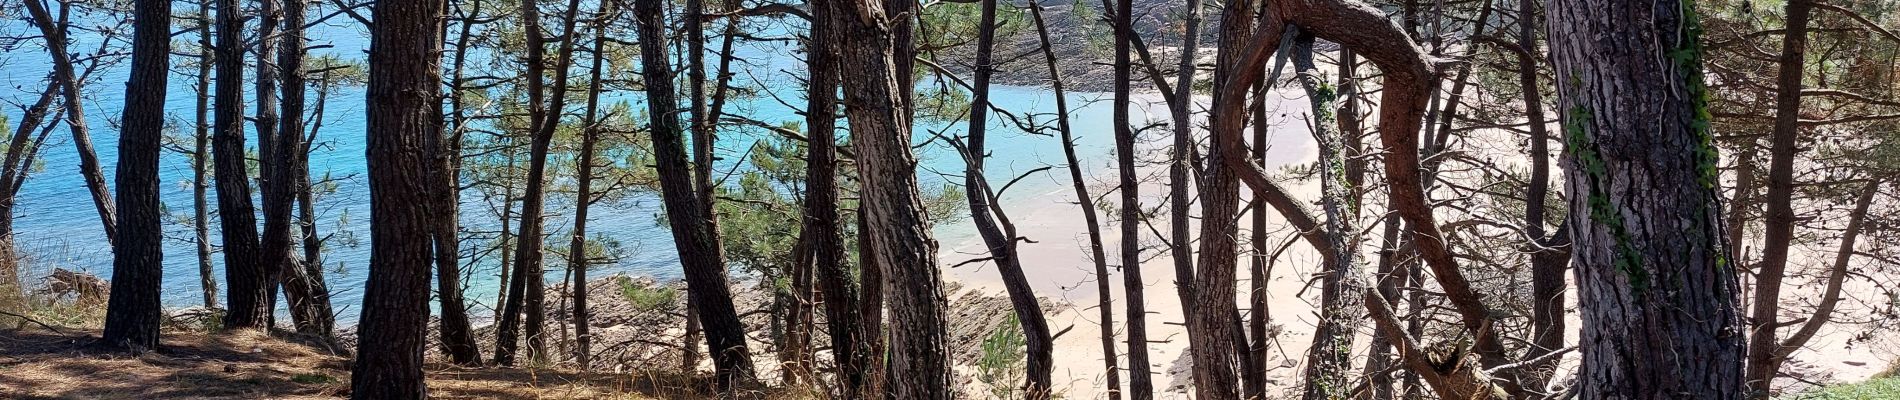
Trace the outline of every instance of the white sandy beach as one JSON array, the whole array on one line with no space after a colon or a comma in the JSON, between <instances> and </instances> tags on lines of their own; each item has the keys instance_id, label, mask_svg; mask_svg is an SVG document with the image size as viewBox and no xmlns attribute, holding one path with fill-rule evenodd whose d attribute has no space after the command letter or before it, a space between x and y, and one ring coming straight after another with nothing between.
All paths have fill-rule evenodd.
<instances>
[{"instance_id":1,"label":"white sandy beach","mask_svg":"<svg viewBox=\"0 0 1900 400\"><path fill-rule=\"evenodd\" d=\"M1023 236L1035 242L1020 245L1023 264L1039 296L1073 305L1049 317L1052 331L1068 331L1056 339L1056 389L1067 398L1104 398L1105 385L1095 268L1089 256L1087 229L1065 171L1057 170L1049 176L1061 184L1039 185L1034 193L1010 193L1000 202ZM1318 257L1310 247L1297 243L1278 259L1267 286L1271 321L1280 329L1268 362L1270 394L1297 393L1301 367L1316 317L1317 287L1306 288L1307 277L1318 270ZM1151 248L1142 253L1150 353L1158 397L1187 398L1189 376L1185 354L1187 339L1170 257L1155 245L1168 228L1164 214L1141 239ZM1817 379L1849 382L1863 380L1890 367L1900 352L1900 341L1889 338L1856 338L1857 325L1835 324L1824 330L1808 347L1794 355L1789 367ZM1280 100L1268 103L1273 122L1268 156L1269 172L1285 165L1314 162L1318 152L1306 126L1307 101L1294 88L1275 91ZM1103 245L1110 262L1117 340L1125 345L1126 297L1118 264L1120 234L1114 215L1102 214ZM954 227L941 237L940 262L946 266L981 257L985 246L965 227ZM1004 291L993 263L972 263L944 272L948 279L974 289L1000 294ZM1114 188L1113 159L1082 160L1092 170L1110 172L1086 176L1092 193L1101 202L1119 207L1119 195L1105 192ZM1144 205L1150 208L1166 203L1166 168L1152 165L1143 170L1148 179L1141 189ZM1137 122L1144 110L1151 121L1167 121L1167 111L1158 94L1137 97ZM1497 138L1504 141L1480 144L1470 151L1500 152L1499 157L1523 157L1511 146L1516 140ZM1283 182L1299 199L1318 200L1316 183ZM1271 239L1277 244L1292 231L1276 213L1268 216ZM1169 141L1162 130L1149 130L1143 138L1149 153ZM1571 292L1568 343L1576 344L1576 302ZM1372 329L1363 325L1355 341L1362 358ZM1578 357L1574 351L1566 356L1560 378L1570 376ZM1850 296L1881 296L1875 287L1850 287ZM1375 254L1378 237L1369 237L1361 254ZM1786 299L1819 289L1806 287L1785 290ZM1251 285L1244 272L1238 286L1243 295ZM1778 383L1798 386L1797 379L1781 379ZM1077 132L1081 136L1109 134L1104 132ZM1362 262L1369 276L1372 263ZM1122 374L1126 374L1126 358L1122 358Z\"/></svg>"}]
</instances>

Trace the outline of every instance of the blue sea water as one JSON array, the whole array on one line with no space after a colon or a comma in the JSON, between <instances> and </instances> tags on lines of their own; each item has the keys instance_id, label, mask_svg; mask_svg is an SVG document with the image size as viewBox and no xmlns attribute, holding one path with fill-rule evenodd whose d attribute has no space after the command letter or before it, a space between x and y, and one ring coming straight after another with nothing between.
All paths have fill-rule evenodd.
<instances>
[{"instance_id":1,"label":"blue sea water","mask_svg":"<svg viewBox=\"0 0 1900 400\"><path fill-rule=\"evenodd\" d=\"M364 146L364 99L361 87L347 87L328 98L318 146L310 157L312 175L338 178L336 193L318 199L319 233L333 236L323 257L335 304L346 324L354 323L369 262L368 194ZM73 138L63 125L44 143L37 169L18 195L14 216L16 240L26 257L28 285L55 267L79 270L110 278L112 255L79 170ZM620 242L628 253L611 264L591 267L594 276L621 273L670 281L681 275L669 232L655 217L661 212L656 194L644 193L595 207L590 220L590 235ZM191 221L193 173L189 156L169 151L160 159L161 195L167 214L163 300L169 308L202 304ZM777 96L747 97L729 105L729 112L769 122L802 120L788 104L803 104L799 79L805 70L794 45L768 42L741 46L740 80L755 80ZM14 43L0 42L0 99L10 135L20 117L22 105L36 98L52 65L33 27L18 19L0 20L0 35L34 38ZM1026 134L997 115L990 120L991 176L997 184L1024 171L1063 163L1061 142L1056 137ZM127 66L123 63L99 70L87 84L85 110L93 141L108 178L115 172L118 129ZM1101 94L1070 94L1072 118L1082 165L1091 171L1110 167L1112 146L1110 106ZM186 150L192 146L195 69L176 56L166 106L178 142L169 145ZM336 18L311 28L312 53L361 61L368 43L366 32L346 18ZM993 104L1014 114L1049 120L1055 110L1054 94L1041 88L1000 86L993 90ZM919 185L932 189L952 180L960 182L961 159L939 140L919 149ZM466 261L468 294L477 316L486 315L498 289L494 256ZM1067 174L1058 168L1024 178L1004 201L1041 194L1069 184ZM464 193L463 221L467 229L495 229L501 223L473 193ZM736 162L757 133L727 132L717 148L725 163ZM566 200L554 198L546 225L551 236L564 237L571 222ZM931 130L955 135L963 122L937 122L920 124L915 142L929 142ZM936 227L940 240L949 243L970 235L967 220ZM74 34L73 51L93 51L103 39L97 34ZM781 21L759 28L769 34L799 29ZM547 280L561 280L563 262L550 261ZM222 289L223 255L214 255L215 273ZM610 97L640 104L637 93L616 93ZM177 36L181 43L198 40L194 31ZM173 29L187 28L194 22L178 19ZM220 241L214 222L211 242ZM259 105L247 102L247 114ZM113 38L115 47L129 39Z\"/></svg>"}]
</instances>

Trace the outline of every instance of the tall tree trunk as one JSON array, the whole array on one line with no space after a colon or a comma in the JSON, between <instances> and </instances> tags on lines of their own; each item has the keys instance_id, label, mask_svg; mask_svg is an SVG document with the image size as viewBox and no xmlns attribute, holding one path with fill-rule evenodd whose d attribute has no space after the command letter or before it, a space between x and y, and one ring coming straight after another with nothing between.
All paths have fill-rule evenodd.
<instances>
[{"instance_id":1,"label":"tall tree trunk","mask_svg":"<svg viewBox=\"0 0 1900 400\"><path fill-rule=\"evenodd\" d=\"M573 278L570 284L572 288L574 329L576 340L575 358L581 369L589 369L591 354L590 315L588 303L587 252L587 226L589 206L595 201L591 186L594 175L595 151L600 131L598 116L598 107L602 81L602 71L607 24L613 19L612 2L600 2L593 25L594 35L589 78L582 130L581 148L577 156L575 217L569 252L570 256L569 265Z\"/></svg>"},{"instance_id":2,"label":"tall tree trunk","mask_svg":"<svg viewBox=\"0 0 1900 400\"><path fill-rule=\"evenodd\" d=\"M195 101L194 148L192 159L194 177L193 182L194 231L200 283L205 308L218 308L217 283L214 276L212 255L213 249L210 243L210 219L207 195L211 184L208 164L212 156L209 149L211 125L210 117L211 79L212 67L216 56L212 45L211 16L213 0L200 0L196 19L199 38Z\"/></svg>"},{"instance_id":3,"label":"tall tree trunk","mask_svg":"<svg viewBox=\"0 0 1900 400\"><path fill-rule=\"evenodd\" d=\"M1722 233L1717 152L1713 146L1702 66L1701 28L1693 4L1680 0L1555 0L1548 8L1553 67L1559 75L1558 90L1567 147L1564 163L1571 213L1569 221L1582 315L1581 362L1577 384L1582 398L1660 399L1665 398L1740 398L1743 394L1744 327L1738 303L1738 275Z\"/></svg>"},{"instance_id":4,"label":"tall tree trunk","mask_svg":"<svg viewBox=\"0 0 1900 400\"><path fill-rule=\"evenodd\" d=\"M1813 5L1812 0L1789 0L1786 5L1784 34L1778 66L1774 128L1770 143L1770 156L1761 265L1755 275L1753 312L1748 319L1751 327L1746 365L1746 381L1749 387L1748 397L1756 399L1767 399L1772 393L1772 382L1779 368L1777 328L1780 324L1780 295L1797 223L1792 204L1795 189L1794 162L1799 153L1800 119L1808 26Z\"/></svg>"},{"instance_id":5,"label":"tall tree trunk","mask_svg":"<svg viewBox=\"0 0 1900 400\"><path fill-rule=\"evenodd\" d=\"M687 280L689 302L698 312L705 329L705 339L715 362L717 382L722 390L729 390L754 379L753 368L746 342L745 330L734 308L726 277L724 261L720 254L709 218L690 177L679 118L675 111L677 104L673 75L666 56L667 45L663 12L664 6L662 0L638 0L635 7L641 51L641 72L646 84L647 101L652 125L652 139L665 207Z\"/></svg>"},{"instance_id":6,"label":"tall tree trunk","mask_svg":"<svg viewBox=\"0 0 1900 400\"><path fill-rule=\"evenodd\" d=\"M158 164L164 127L164 107L168 83L170 50L171 4L165 0L139 0L134 3L133 58L123 111L116 176L118 226L123 229L113 240L114 256L112 285L101 342L105 346L139 351L156 348L159 338L161 277L163 272L162 229L160 214Z\"/></svg>"},{"instance_id":7,"label":"tall tree trunk","mask_svg":"<svg viewBox=\"0 0 1900 400\"><path fill-rule=\"evenodd\" d=\"M1095 268L1101 332L1100 336L1105 367L1104 371L1108 400L1119 400L1123 397L1117 364L1117 344L1115 339L1114 308L1109 270L1102 238L1101 228L1094 198L1089 192L1082 170L1082 165L1075 151L1075 140L1070 121L1070 115L1063 78L1058 67L1058 61L1045 19L1042 14L1042 5L1032 4L1028 6L1035 23L1056 104L1057 116L1056 125L1062 141L1065 159L1077 202L1085 221L1089 237L1090 255Z\"/></svg>"},{"instance_id":8,"label":"tall tree trunk","mask_svg":"<svg viewBox=\"0 0 1900 400\"><path fill-rule=\"evenodd\" d=\"M1202 19L1202 0L1188 0L1183 23L1182 51L1176 71L1174 101L1169 104L1173 125L1173 147L1170 155L1169 174L1170 233L1169 248L1174 267L1177 293L1180 298L1184 316L1192 315L1194 292L1191 282L1194 275L1193 252L1191 248L1191 210L1196 148L1191 98L1198 62L1199 31ZM1138 37L1132 26L1132 0L1123 0L1117 3L1117 57L1118 75L1126 68L1130 42ZM1133 78L1122 73L1117 79L1118 85ZM1152 387L1150 383L1149 396L1135 396L1137 400L1151 397ZM1118 97L1117 104L1127 103L1129 99ZM1133 234L1137 228L1126 228L1125 234ZM1127 125L1129 121L1123 120L1118 126Z\"/></svg>"},{"instance_id":9,"label":"tall tree trunk","mask_svg":"<svg viewBox=\"0 0 1900 400\"><path fill-rule=\"evenodd\" d=\"M813 16L807 45L808 57L807 123L806 191L803 208L804 222L801 233L812 237L810 246L812 269L825 305L825 312L841 398L859 398L867 396L865 388L869 354L865 350L862 324L865 320L858 310L860 289L850 281L851 275L844 262L848 254L844 246L838 200L838 160L836 148L837 94L839 83L838 27L840 14L831 7L817 6L810 9ZM862 290L873 291L879 287L871 286Z\"/></svg>"},{"instance_id":10,"label":"tall tree trunk","mask_svg":"<svg viewBox=\"0 0 1900 400\"><path fill-rule=\"evenodd\" d=\"M22 2L47 43L46 49L53 62L54 83L62 88L64 112L67 126L71 132L80 160L79 167L96 209L108 241L116 243L116 219L113 207L113 199L107 188L106 180L92 143L82 101L83 93L83 82L77 74L68 50L68 31L66 9L62 6L61 13L57 18L49 12L42 0L28 0Z\"/></svg>"},{"instance_id":11,"label":"tall tree trunk","mask_svg":"<svg viewBox=\"0 0 1900 400\"><path fill-rule=\"evenodd\" d=\"M1129 400L1148 400L1154 397L1153 374L1149 358L1144 291L1147 284L1143 279L1140 250L1142 213L1139 176L1136 168L1135 147L1137 133L1131 124L1132 78L1131 43L1135 38L1132 20L1132 0L1122 0L1115 3L1115 46L1113 119L1120 192L1119 226L1120 262L1124 274L1123 282L1128 304L1126 312L1128 331ZM1189 283L1193 273L1192 260L1187 251L1188 175L1187 155L1193 145L1186 104L1170 103L1175 121L1174 162L1170 167L1172 231L1171 251L1175 264L1176 286L1184 313L1191 315L1192 293ZM1188 91L1194 76L1192 69L1201 12L1200 0L1189 0L1181 64L1190 67L1177 75L1177 90Z\"/></svg>"},{"instance_id":12,"label":"tall tree trunk","mask_svg":"<svg viewBox=\"0 0 1900 400\"><path fill-rule=\"evenodd\" d=\"M1568 251L1558 245L1546 229L1546 213L1551 183L1549 135L1538 71L1538 46L1535 23L1537 2L1533 0L1519 0L1517 14L1518 23L1516 56L1519 82L1530 134L1529 142L1530 181L1526 191L1524 228L1532 241L1529 253L1532 290L1532 346L1525 352L1524 359L1538 359L1564 347L1564 335L1567 330L1565 293L1567 284L1564 275L1569 259ZM1549 361L1521 369L1528 380L1523 385L1540 389L1549 381L1559 359L1549 357Z\"/></svg>"},{"instance_id":13,"label":"tall tree trunk","mask_svg":"<svg viewBox=\"0 0 1900 400\"><path fill-rule=\"evenodd\" d=\"M244 128L243 73L244 64L243 39L243 11L236 0L218 0L216 76L213 150L215 154L214 166L220 227L225 257L228 311L225 320L225 328L266 328L272 325L274 306L274 269L263 265L246 159Z\"/></svg>"},{"instance_id":14,"label":"tall tree trunk","mask_svg":"<svg viewBox=\"0 0 1900 400\"><path fill-rule=\"evenodd\" d=\"M481 365L481 355L468 314L462 278L459 228L460 204L460 164L463 133L467 131L465 110L460 93L465 82L464 68L475 22L482 9L482 0L474 0L468 14L461 19L453 61L449 104L452 108L450 122L453 130L444 132L437 140L433 164L441 180L435 200L440 210L438 223L431 234L440 308L442 313L439 331L445 351L455 364L467 366Z\"/></svg>"},{"instance_id":15,"label":"tall tree trunk","mask_svg":"<svg viewBox=\"0 0 1900 400\"><path fill-rule=\"evenodd\" d=\"M891 300L889 329L891 350L887 387L894 400L951 399L952 378L945 315L947 309L936 253L937 249L917 187L914 157L911 153L908 88L911 23L893 18L912 19L908 6L878 5L871 0L827 1L844 23L839 25L840 59L855 61L842 64L840 70L861 185L861 240L868 241L872 262L882 279L882 295Z\"/></svg>"},{"instance_id":16,"label":"tall tree trunk","mask_svg":"<svg viewBox=\"0 0 1900 400\"><path fill-rule=\"evenodd\" d=\"M529 359L539 362L545 358L545 343L541 337L541 322L545 317L544 304L545 282L541 250L545 247L542 235L545 189L544 185L547 155L552 139L551 135L542 136L542 127L552 115L557 115L560 111L547 108L545 44L540 21L539 4L532 0L520 1L518 9L525 41L524 76L528 102L530 148L528 166L513 257L513 279L508 287L509 293L501 319L495 358L497 364L514 366L520 335L527 336ZM554 93L557 98L565 97L563 93Z\"/></svg>"},{"instance_id":17,"label":"tall tree trunk","mask_svg":"<svg viewBox=\"0 0 1900 400\"><path fill-rule=\"evenodd\" d=\"M1201 183L1202 219L1197 265L1192 284L1195 289L1192 302L1182 306L1190 309L1187 325L1194 368L1193 378L1198 398L1210 400L1240 399L1240 363L1235 349L1242 338L1235 337L1237 247L1238 181L1233 168L1226 167L1227 158L1238 156L1245 162L1246 145L1238 141L1215 141L1207 156L1208 168ZM1255 27L1255 10L1252 4L1235 2L1223 7L1214 103L1235 106L1233 113L1210 113L1209 118L1217 134L1240 135L1247 121L1247 113L1240 106L1245 104L1251 84L1229 78L1240 65L1236 57L1256 29L1277 29L1277 27Z\"/></svg>"},{"instance_id":18,"label":"tall tree trunk","mask_svg":"<svg viewBox=\"0 0 1900 400\"><path fill-rule=\"evenodd\" d=\"M297 258L293 244L297 233L293 232L294 209L301 181L307 176L303 142L304 134L305 80L303 69L305 35L306 3L300 0L290 0L283 9L282 48L278 50L276 65L270 69L282 72L280 125L273 136L262 145L272 148L264 160L264 212L266 217L263 239L265 257L278 265L283 277L284 297L289 303L294 323L299 332L328 338L334 328L334 319L327 286L322 277L320 268L309 268Z\"/></svg>"},{"instance_id":19,"label":"tall tree trunk","mask_svg":"<svg viewBox=\"0 0 1900 400\"><path fill-rule=\"evenodd\" d=\"M442 1L430 0L382 0L373 7L378 22L372 25L369 66L367 139L371 196L371 262L358 336L375 339L360 342L352 376L352 399L420 399L426 397L422 365L427 321L432 243L426 239L439 223L427 197L440 180L431 174L433 162L427 148L431 136L441 136L438 112L442 83L440 75Z\"/></svg>"},{"instance_id":20,"label":"tall tree trunk","mask_svg":"<svg viewBox=\"0 0 1900 400\"><path fill-rule=\"evenodd\" d=\"M966 165L964 188L970 211L970 216L996 265L1023 331L1025 342L1025 381L1022 393L1029 399L1047 399L1052 391L1050 383L1053 366L1053 340L1045 317L1027 278L1017 251L1017 233L999 204L994 204L996 193L990 186L984 167L987 156L986 138L989 106L989 87L994 66L993 53L996 24L996 0L981 0L973 89L964 155Z\"/></svg>"}]
</instances>

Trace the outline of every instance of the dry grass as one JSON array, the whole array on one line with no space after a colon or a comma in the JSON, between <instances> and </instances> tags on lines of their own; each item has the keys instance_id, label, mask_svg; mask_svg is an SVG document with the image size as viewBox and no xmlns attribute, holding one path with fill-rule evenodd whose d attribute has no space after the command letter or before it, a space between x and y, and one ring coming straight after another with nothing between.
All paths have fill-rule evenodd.
<instances>
[{"instance_id":1,"label":"dry grass","mask_svg":"<svg viewBox=\"0 0 1900 400\"><path fill-rule=\"evenodd\" d=\"M215 333L167 332L160 350L135 356L95 352L86 346L96 337L96 331L65 329L62 334L38 329L0 330L0 399L330 399L348 396L349 359L253 331ZM705 377L660 373L587 373L568 371L502 368L464 368L431 364L428 375L431 398L448 399L689 399L713 397ZM766 398L810 398L805 396L762 394Z\"/></svg>"}]
</instances>

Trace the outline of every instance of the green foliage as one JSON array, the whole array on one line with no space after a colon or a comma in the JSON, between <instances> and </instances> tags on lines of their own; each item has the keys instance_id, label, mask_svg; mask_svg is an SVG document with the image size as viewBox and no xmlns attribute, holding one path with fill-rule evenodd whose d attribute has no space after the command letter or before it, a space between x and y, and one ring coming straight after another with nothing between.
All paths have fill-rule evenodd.
<instances>
[{"instance_id":1,"label":"green foliage","mask_svg":"<svg viewBox=\"0 0 1900 400\"><path fill-rule=\"evenodd\" d=\"M981 356L977 363L978 380L990 387L993 398L1006 399L1018 397L1018 383L1026 375L1025 356L1026 337L1023 335L1020 322L1012 312L1007 318L1004 323L993 329L983 342Z\"/></svg>"},{"instance_id":2,"label":"green foliage","mask_svg":"<svg viewBox=\"0 0 1900 400\"><path fill-rule=\"evenodd\" d=\"M678 290L670 286L658 285L646 285L635 282L632 278L621 276L616 278L616 283L620 290L622 296L627 299L630 305L640 312L649 312L668 308L675 304L678 297Z\"/></svg>"},{"instance_id":3,"label":"green foliage","mask_svg":"<svg viewBox=\"0 0 1900 400\"><path fill-rule=\"evenodd\" d=\"M289 379L293 382L303 384L327 384L339 382L337 378L322 374L308 373L294 375Z\"/></svg>"},{"instance_id":4,"label":"green foliage","mask_svg":"<svg viewBox=\"0 0 1900 400\"><path fill-rule=\"evenodd\" d=\"M1900 377L1882 377L1859 383L1830 386L1792 396L1791 398L1797 400L1859 400L1900 398Z\"/></svg>"}]
</instances>

